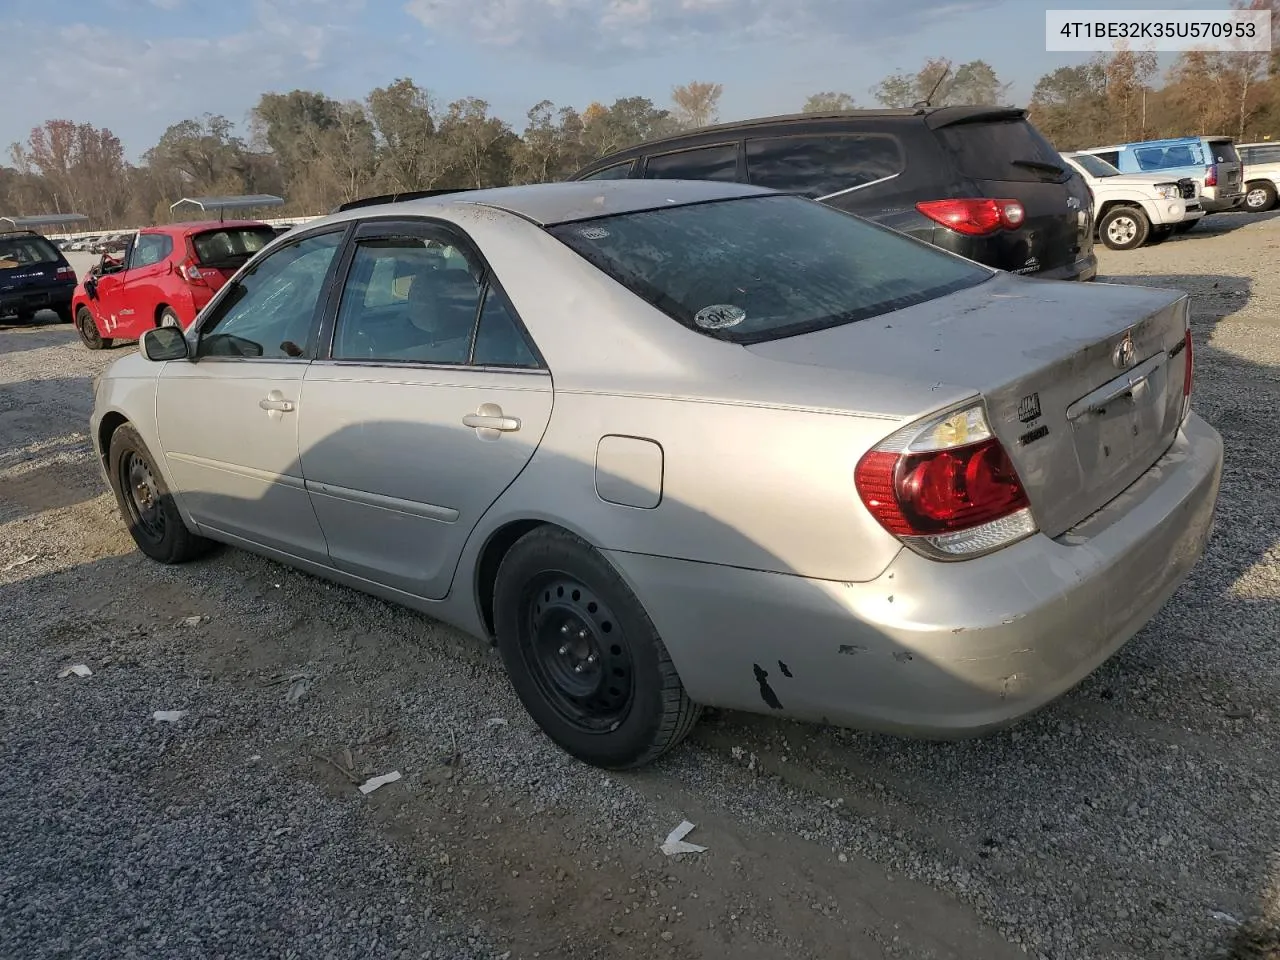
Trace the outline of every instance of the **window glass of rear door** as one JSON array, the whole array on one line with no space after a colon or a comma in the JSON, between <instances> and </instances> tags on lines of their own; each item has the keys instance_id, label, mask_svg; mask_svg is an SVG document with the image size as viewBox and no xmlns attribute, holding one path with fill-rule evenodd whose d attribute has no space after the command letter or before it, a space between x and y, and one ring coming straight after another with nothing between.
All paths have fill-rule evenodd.
<instances>
[{"instance_id":1,"label":"window glass of rear door","mask_svg":"<svg viewBox=\"0 0 1280 960\"><path fill-rule=\"evenodd\" d=\"M737 181L737 144L724 144L715 146L693 149L652 156L647 161L643 176L647 179L683 179L690 180Z\"/></svg>"},{"instance_id":2,"label":"window glass of rear door","mask_svg":"<svg viewBox=\"0 0 1280 960\"><path fill-rule=\"evenodd\" d=\"M850 134L846 135L778 137L748 140L746 144L748 179L752 184L790 192L799 192L813 199L864 186L897 175L904 167L901 150L896 138L881 134Z\"/></svg>"}]
</instances>

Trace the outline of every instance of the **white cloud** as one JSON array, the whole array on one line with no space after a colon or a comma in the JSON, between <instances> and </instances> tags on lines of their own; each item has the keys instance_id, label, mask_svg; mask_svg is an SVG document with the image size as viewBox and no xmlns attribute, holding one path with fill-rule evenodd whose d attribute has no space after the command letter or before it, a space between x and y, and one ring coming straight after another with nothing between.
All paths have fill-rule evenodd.
<instances>
[{"instance_id":1,"label":"white cloud","mask_svg":"<svg viewBox=\"0 0 1280 960\"><path fill-rule=\"evenodd\" d=\"M430 30L496 46L524 48L532 53L588 62L627 53L658 53L699 41L715 43L721 50L726 43L758 39L793 40L816 37L843 37L854 43L877 41L910 33L928 23L996 6L998 0L856 0L465 0L407 0L404 10Z\"/></svg>"}]
</instances>

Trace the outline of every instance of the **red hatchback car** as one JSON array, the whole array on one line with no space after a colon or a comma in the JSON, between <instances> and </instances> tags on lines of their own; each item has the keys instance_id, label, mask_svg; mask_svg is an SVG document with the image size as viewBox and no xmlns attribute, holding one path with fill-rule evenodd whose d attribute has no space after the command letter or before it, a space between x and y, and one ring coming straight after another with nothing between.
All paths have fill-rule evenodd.
<instances>
[{"instance_id":1,"label":"red hatchback car","mask_svg":"<svg viewBox=\"0 0 1280 960\"><path fill-rule=\"evenodd\" d=\"M149 329L159 326L178 326L186 330L220 287L248 260L276 236L272 227L257 221L186 222L147 228L134 235L120 258L106 255L77 287L71 304L77 328L86 346L93 350L109 347L114 340L137 340Z\"/></svg>"}]
</instances>

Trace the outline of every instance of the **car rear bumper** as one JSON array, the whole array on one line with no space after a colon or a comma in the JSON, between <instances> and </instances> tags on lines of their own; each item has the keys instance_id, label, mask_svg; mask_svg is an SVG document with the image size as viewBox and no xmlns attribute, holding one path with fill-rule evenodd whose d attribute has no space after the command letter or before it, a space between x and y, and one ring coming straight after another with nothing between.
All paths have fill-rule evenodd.
<instances>
[{"instance_id":1,"label":"car rear bumper","mask_svg":"<svg viewBox=\"0 0 1280 960\"><path fill-rule=\"evenodd\" d=\"M34 312L38 310L70 306L76 283L74 281L67 283L61 283L0 293L0 315Z\"/></svg>"},{"instance_id":2,"label":"car rear bumper","mask_svg":"<svg viewBox=\"0 0 1280 960\"><path fill-rule=\"evenodd\" d=\"M1088 255L1068 265L1021 275L1039 279L1090 281L1097 276L1097 257L1092 251Z\"/></svg>"},{"instance_id":3,"label":"car rear bumper","mask_svg":"<svg viewBox=\"0 0 1280 960\"><path fill-rule=\"evenodd\" d=\"M1223 198L1211 198L1207 196L1202 196L1201 202L1205 212L1210 213L1227 212L1241 208L1245 200L1245 193L1241 193Z\"/></svg>"},{"instance_id":4,"label":"car rear bumper","mask_svg":"<svg viewBox=\"0 0 1280 960\"><path fill-rule=\"evenodd\" d=\"M1167 601L1200 558L1211 530L1222 464L1222 441L1215 430L1193 413L1163 459L1117 499L1060 539L1038 535L986 557L963 562L935 562L904 549L880 577L867 583L844 583L618 552L607 554L646 606L692 698L704 704L908 735L939 738L975 735L1011 723L1074 687L1119 649Z\"/></svg>"}]
</instances>

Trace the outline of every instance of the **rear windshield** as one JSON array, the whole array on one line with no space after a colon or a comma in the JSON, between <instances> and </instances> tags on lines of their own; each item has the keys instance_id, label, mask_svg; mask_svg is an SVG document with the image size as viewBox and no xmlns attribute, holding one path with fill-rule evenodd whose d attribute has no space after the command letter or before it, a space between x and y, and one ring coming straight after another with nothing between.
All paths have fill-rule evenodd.
<instances>
[{"instance_id":1,"label":"rear windshield","mask_svg":"<svg viewBox=\"0 0 1280 960\"><path fill-rule=\"evenodd\" d=\"M21 236L0 237L0 270L7 270L34 265L59 263L63 260L56 248L43 236Z\"/></svg>"},{"instance_id":2,"label":"rear windshield","mask_svg":"<svg viewBox=\"0 0 1280 960\"><path fill-rule=\"evenodd\" d=\"M197 260L200 265L214 267L239 267L275 237L275 232L270 226L254 227L231 228L208 231L193 236L192 241Z\"/></svg>"},{"instance_id":3,"label":"rear windshield","mask_svg":"<svg viewBox=\"0 0 1280 960\"><path fill-rule=\"evenodd\" d=\"M1213 161L1217 163L1229 162L1234 163L1240 163L1240 158L1233 141L1229 140L1210 140L1209 149L1213 156Z\"/></svg>"},{"instance_id":4,"label":"rear windshield","mask_svg":"<svg viewBox=\"0 0 1280 960\"><path fill-rule=\"evenodd\" d=\"M992 275L986 268L825 205L797 197L772 195L703 203L593 219L548 228L551 233L602 271L686 327L709 336L744 343L775 339L878 316L981 283Z\"/></svg>"},{"instance_id":5,"label":"rear windshield","mask_svg":"<svg viewBox=\"0 0 1280 960\"><path fill-rule=\"evenodd\" d=\"M1058 152L1029 122L1019 119L991 122L971 122L942 127L937 131L944 146L951 152L962 175L978 180L1017 181L1031 182L1049 180L1065 181L1070 175Z\"/></svg>"}]
</instances>

